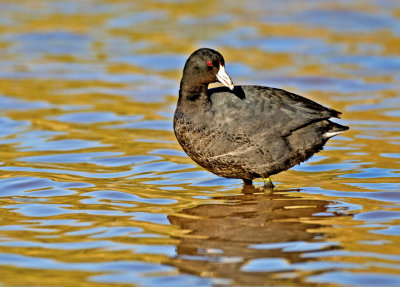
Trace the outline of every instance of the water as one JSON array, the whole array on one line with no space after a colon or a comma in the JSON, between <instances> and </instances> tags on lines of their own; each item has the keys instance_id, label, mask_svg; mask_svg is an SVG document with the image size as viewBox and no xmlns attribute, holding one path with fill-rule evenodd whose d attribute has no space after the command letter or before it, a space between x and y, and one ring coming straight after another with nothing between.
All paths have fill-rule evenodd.
<instances>
[{"instance_id":1,"label":"water","mask_svg":"<svg viewBox=\"0 0 400 287\"><path fill-rule=\"evenodd\" d=\"M5 286L393 286L400 286L400 57L400 6L397 0L374 1L187 1L0 1L0 285ZM306 163L272 177L278 189L272 194L243 194L241 180L219 178L197 166L182 152L172 133L172 120L182 68L187 55L201 46L216 48L225 56L228 72L236 84L256 84L280 87L304 95L343 112L342 123L351 127L349 131L329 141L325 149Z\"/></svg>"}]
</instances>

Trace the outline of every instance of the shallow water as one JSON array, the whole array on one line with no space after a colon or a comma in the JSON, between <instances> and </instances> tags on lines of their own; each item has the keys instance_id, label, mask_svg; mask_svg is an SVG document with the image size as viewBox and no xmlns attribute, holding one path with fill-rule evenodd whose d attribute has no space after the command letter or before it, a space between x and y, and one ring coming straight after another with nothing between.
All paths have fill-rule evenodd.
<instances>
[{"instance_id":1,"label":"shallow water","mask_svg":"<svg viewBox=\"0 0 400 287\"><path fill-rule=\"evenodd\" d=\"M169 1L0 1L0 285L7 286L319 286L400 286L400 5L397 0L371 1ZM182 152L173 135L172 120L182 68L187 55L200 46L216 48L224 54L228 72L236 84L258 84L279 87L304 95L343 112L340 122L351 127L349 131L329 141L325 149L306 163L272 177L278 188L273 194L242 192L241 180L219 178L197 166Z\"/></svg>"}]
</instances>

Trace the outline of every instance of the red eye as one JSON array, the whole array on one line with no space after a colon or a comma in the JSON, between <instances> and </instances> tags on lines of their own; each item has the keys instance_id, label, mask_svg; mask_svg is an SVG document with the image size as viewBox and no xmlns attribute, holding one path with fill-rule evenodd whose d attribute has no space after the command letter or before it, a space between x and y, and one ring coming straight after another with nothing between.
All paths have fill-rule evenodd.
<instances>
[{"instance_id":1,"label":"red eye","mask_svg":"<svg viewBox=\"0 0 400 287\"><path fill-rule=\"evenodd\" d=\"M207 61L207 65L211 67L212 65L213 67L213 65L212 61Z\"/></svg>"}]
</instances>

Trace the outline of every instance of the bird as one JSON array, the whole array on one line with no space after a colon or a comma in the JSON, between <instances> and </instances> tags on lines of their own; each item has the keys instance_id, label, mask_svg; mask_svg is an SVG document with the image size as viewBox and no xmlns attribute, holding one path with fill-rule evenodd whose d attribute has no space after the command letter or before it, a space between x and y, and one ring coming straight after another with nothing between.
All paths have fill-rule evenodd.
<instances>
[{"instance_id":1,"label":"bird","mask_svg":"<svg viewBox=\"0 0 400 287\"><path fill-rule=\"evenodd\" d=\"M174 132L178 142L186 154L196 163L207 170L221 177L242 179L245 185L252 185L255 178L264 178L264 188L274 188L270 176L286 170L309 159L312 155L323 149L326 142L332 137L342 133L350 128L331 121L330 118L339 118L341 113L302 96L277 88L254 85L234 85L225 68L225 61L223 57L218 51L208 48L201 48L191 53L184 66L179 91L179 95L173 121ZM210 83L220 82L224 86L208 89Z\"/></svg>"}]
</instances>

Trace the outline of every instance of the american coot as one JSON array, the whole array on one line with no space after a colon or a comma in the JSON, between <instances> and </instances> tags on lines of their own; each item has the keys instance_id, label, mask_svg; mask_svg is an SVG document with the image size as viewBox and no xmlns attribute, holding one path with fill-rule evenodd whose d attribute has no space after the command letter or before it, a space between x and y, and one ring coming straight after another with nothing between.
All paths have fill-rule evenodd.
<instances>
[{"instance_id":1,"label":"american coot","mask_svg":"<svg viewBox=\"0 0 400 287\"><path fill-rule=\"evenodd\" d=\"M267 179L266 184L273 186L269 176L288 169L308 159L315 153L321 150L329 138L339 134L349 128L330 121L330 117L339 117L340 112L323 106L313 101L298 95L279 89L254 85L240 86L234 86L230 78L226 72L224 59L220 53L212 49L202 48L191 54L185 64L179 92L179 97L174 117L174 131L177 139L185 152L198 164L216 175L229 178L238 178L243 180L245 184L252 184L252 179L261 178ZM220 81L225 87L208 89L208 84Z\"/></svg>"}]
</instances>

